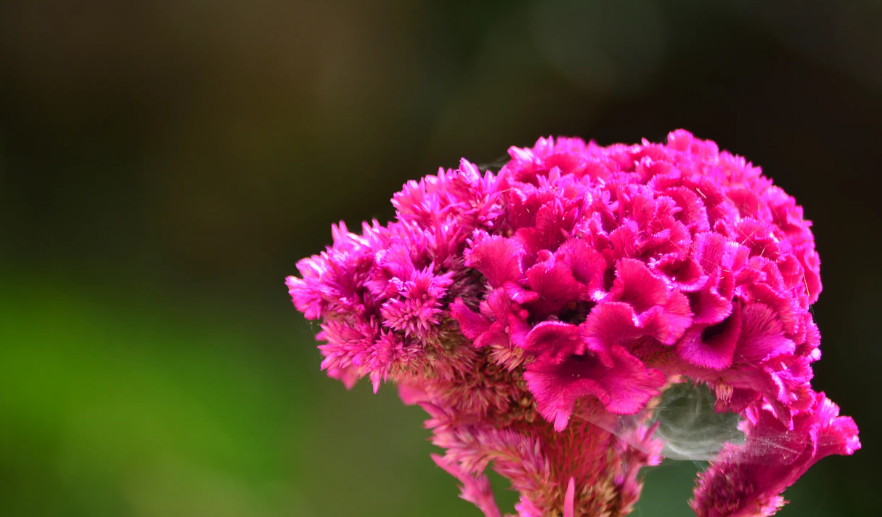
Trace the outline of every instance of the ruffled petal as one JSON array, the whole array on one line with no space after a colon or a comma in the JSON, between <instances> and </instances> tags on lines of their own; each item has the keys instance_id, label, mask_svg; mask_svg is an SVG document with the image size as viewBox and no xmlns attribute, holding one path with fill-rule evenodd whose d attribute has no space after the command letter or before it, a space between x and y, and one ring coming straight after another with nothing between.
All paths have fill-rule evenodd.
<instances>
[{"instance_id":1,"label":"ruffled petal","mask_svg":"<svg viewBox=\"0 0 882 517\"><path fill-rule=\"evenodd\" d=\"M677 353L682 359L695 365L716 370L721 370L729 367L732 363L737 344L742 331L742 317L741 310L737 304L731 315L721 322L714 325L693 325L676 344Z\"/></svg>"},{"instance_id":2,"label":"ruffled petal","mask_svg":"<svg viewBox=\"0 0 882 517\"><path fill-rule=\"evenodd\" d=\"M746 427L747 441L743 446L728 445L706 471L700 474L691 505L698 517L761 517L773 515L785 502L779 495L818 460L832 454L850 455L860 447L857 428L851 418L838 416L839 408L825 397L822 392L814 398L814 411L797 415L792 430L785 427L767 410L759 408L749 414L750 419Z\"/></svg>"},{"instance_id":3,"label":"ruffled petal","mask_svg":"<svg viewBox=\"0 0 882 517\"><path fill-rule=\"evenodd\" d=\"M607 368L592 351L581 355L572 355L559 364L550 357L541 357L528 366L524 375L528 387L536 398L539 410L543 417L554 423L555 429L559 431L565 428L572 413L575 402L585 396L596 396L609 412L617 414L633 414L640 410L650 398L657 395L665 380L664 375L657 370L648 368L638 359L619 346L613 346L609 354L613 364Z\"/></svg>"},{"instance_id":4,"label":"ruffled petal","mask_svg":"<svg viewBox=\"0 0 882 517\"><path fill-rule=\"evenodd\" d=\"M757 303L751 303L744 308L742 330L737 346L737 353L739 361L749 363L758 363L782 354L791 353L795 350L794 342L785 336L782 325L774 311L765 304Z\"/></svg>"},{"instance_id":5,"label":"ruffled petal","mask_svg":"<svg viewBox=\"0 0 882 517\"><path fill-rule=\"evenodd\" d=\"M516 240L497 236L492 236L485 238L476 244L466 256L466 265L478 270L485 276L492 287L497 288L501 287L507 282L515 281L522 276L521 260L524 253L523 248Z\"/></svg>"}]
</instances>

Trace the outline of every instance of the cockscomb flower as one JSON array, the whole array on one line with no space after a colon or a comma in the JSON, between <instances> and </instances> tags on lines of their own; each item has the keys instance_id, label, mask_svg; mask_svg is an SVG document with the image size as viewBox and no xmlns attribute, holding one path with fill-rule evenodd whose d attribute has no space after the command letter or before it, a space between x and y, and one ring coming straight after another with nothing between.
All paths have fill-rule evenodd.
<instances>
[{"instance_id":1,"label":"cockscomb flower","mask_svg":"<svg viewBox=\"0 0 882 517\"><path fill-rule=\"evenodd\" d=\"M390 224L363 223L361 234L350 233L342 222L332 230L334 243L325 252L297 263L301 276L286 280L295 305L308 319L321 321L320 348L328 375L351 387L359 378L370 377L375 392L383 382L395 382L404 403L421 405L428 413L433 443L446 452L433 460L462 483L462 496L491 517L501 516L483 471L489 466L508 479L520 495L518 516L619 516L629 513L641 490L640 467L657 464L664 455L691 457L689 443L677 443L665 415L665 396L703 389L717 414L733 416L736 428L710 450L711 466L700 475L691 505L699 517L771 516L784 502L780 494L817 460L829 454L851 454L860 447L854 422L811 386L812 363L820 358L820 335L809 310L820 294L819 262L809 224L796 202L748 162L680 129L670 134L666 144L600 146L574 138L540 139L532 149L510 148L510 161L495 174L462 159L459 168L407 183L392 199L398 215ZM703 442L691 450L708 452Z\"/></svg>"}]
</instances>

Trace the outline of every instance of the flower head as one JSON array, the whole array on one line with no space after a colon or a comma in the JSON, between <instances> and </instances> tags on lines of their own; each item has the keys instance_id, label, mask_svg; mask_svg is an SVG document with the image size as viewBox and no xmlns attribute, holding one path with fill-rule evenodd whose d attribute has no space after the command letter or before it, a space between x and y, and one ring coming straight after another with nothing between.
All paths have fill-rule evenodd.
<instances>
[{"instance_id":1,"label":"flower head","mask_svg":"<svg viewBox=\"0 0 882 517\"><path fill-rule=\"evenodd\" d=\"M671 133L666 144L600 146L574 138L540 139L532 149L511 148L511 160L495 175L463 160L458 168L407 183L393 199L398 218L386 226L364 223L361 234L350 233L342 223L333 229L334 244L321 254L298 262L301 277L287 278L294 304L309 319L322 320L322 367L349 387L359 378L369 376L376 390L384 380L397 382L404 402L420 404L430 414L435 444L448 451L435 462L463 482L463 497L479 506L487 516L500 516L482 472L490 464L520 492L519 515L625 515L640 493L639 468L657 463L662 444L654 437L650 411L664 390L685 377L716 392L716 410L740 414L747 443L726 445L711 468L701 476L692 506L700 517L770 515L784 502L778 495L818 459L829 454L850 454L859 447L855 423L810 386L811 363L820 358L820 336L809 309L821 292L818 258L809 224L796 202L746 161L682 130ZM621 415L633 415L634 426L622 433Z\"/></svg>"}]
</instances>

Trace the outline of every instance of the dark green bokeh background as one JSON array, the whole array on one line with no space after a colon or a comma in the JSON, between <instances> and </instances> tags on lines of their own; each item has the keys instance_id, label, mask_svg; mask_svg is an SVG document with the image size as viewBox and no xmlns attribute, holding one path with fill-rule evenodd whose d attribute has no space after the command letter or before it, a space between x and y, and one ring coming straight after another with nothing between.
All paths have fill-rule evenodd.
<instances>
[{"instance_id":1,"label":"dark green bokeh background","mask_svg":"<svg viewBox=\"0 0 882 517\"><path fill-rule=\"evenodd\" d=\"M825 458L786 494L793 502L780 516L867 516L879 511L880 367L880 168L882 164L882 4L877 1L494 1L331 0L326 2L157 0L149 2L22 0L0 3L0 514L4 517L195 517L478 516L477 510L457 498L454 480L433 465L421 410L402 406L391 386L374 396L366 384L349 391L321 374L311 328L291 306L283 282L299 258L322 250L332 222L392 217L389 199L404 181L456 165L461 155L481 164L499 159L510 145L530 146L540 134L578 135L604 143L660 138L682 126L752 160L802 204L815 225L825 290L814 310L824 338L814 382L858 421L864 448L851 458ZM685 516L695 464L669 463L649 472L639 516ZM515 496L500 489L500 500L510 506Z\"/></svg>"}]
</instances>

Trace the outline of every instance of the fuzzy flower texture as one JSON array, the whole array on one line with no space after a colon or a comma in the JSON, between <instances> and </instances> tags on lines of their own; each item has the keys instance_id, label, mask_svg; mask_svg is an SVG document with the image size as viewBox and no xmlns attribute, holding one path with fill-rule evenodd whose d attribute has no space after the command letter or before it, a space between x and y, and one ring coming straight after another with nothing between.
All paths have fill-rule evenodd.
<instances>
[{"instance_id":1,"label":"fuzzy flower texture","mask_svg":"<svg viewBox=\"0 0 882 517\"><path fill-rule=\"evenodd\" d=\"M810 384L813 362L820 358L820 335L809 310L820 294L819 259L802 207L751 164L681 129L668 135L667 143L601 146L574 138L540 139L532 149L510 148L510 161L495 174L462 159L460 167L407 183L391 200L398 212L395 222L363 224L361 235L349 232L342 223L332 229L334 243L325 252L297 263L301 276L286 279L295 306L310 320L321 320L320 349L328 375L351 387L360 377L369 376L375 392L383 381L395 382L404 403L421 405L428 413L433 443L446 451L432 459L461 482L463 498L475 504L488 517L501 517L484 471L488 466L509 480L521 496L514 509L520 517L622 516L630 512L641 491L640 467L659 463L663 446L651 414L667 388L686 381L715 393L715 411L738 413L744 441L724 444L698 480L690 505L699 517L769 516L785 503L780 494L820 458L833 454L850 455L860 447L856 423Z\"/></svg>"}]
</instances>

